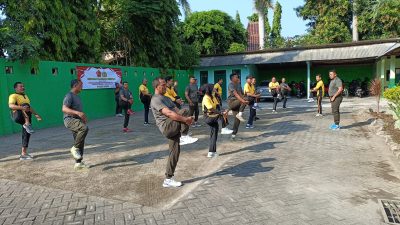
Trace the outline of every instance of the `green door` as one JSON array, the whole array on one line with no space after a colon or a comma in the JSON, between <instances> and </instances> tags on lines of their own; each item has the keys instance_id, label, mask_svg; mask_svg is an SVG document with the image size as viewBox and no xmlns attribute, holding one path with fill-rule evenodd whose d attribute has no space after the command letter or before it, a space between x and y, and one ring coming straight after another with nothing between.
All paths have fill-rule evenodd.
<instances>
[{"instance_id":1,"label":"green door","mask_svg":"<svg viewBox=\"0 0 400 225\"><path fill-rule=\"evenodd\" d=\"M226 96L227 92L226 87L227 82L226 77L226 70L219 70L214 72L214 81L216 84L219 79L223 79L223 84L221 85L222 87L222 99L224 100L228 97Z\"/></svg>"}]
</instances>

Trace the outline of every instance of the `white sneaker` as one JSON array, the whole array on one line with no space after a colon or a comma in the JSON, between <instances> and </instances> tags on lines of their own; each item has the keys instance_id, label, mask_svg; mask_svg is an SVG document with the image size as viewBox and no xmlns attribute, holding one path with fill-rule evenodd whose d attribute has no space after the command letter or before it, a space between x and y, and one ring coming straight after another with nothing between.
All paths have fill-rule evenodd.
<instances>
[{"instance_id":1,"label":"white sneaker","mask_svg":"<svg viewBox=\"0 0 400 225\"><path fill-rule=\"evenodd\" d=\"M318 113L317 112L316 117L321 117L323 115Z\"/></svg>"},{"instance_id":2,"label":"white sneaker","mask_svg":"<svg viewBox=\"0 0 400 225\"><path fill-rule=\"evenodd\" d=\"M228 115L233 115L233 111L231 110L229 110L228 113Z\"/></svg>"},{"instance_id":3,"label":"white sneaker","mask_svg":"<svg viewBox=\"0 0 400 225\"><path fill-rule=\"evenodd\" d=\"M272 110L272 114L273 112L274 114L278 112L276 110Z\"/></svg>"},{"instance_id":4,"label":"white sneaker","mask_svg":"<svg viewBox=\"0 0 400 225\"><path fill-rule=\"evenodd\" d=\"M79 163L75 163L74 168L76 170L80 170L89 169L90 167L90 165L86 164L83 162Z\"/></svg>"},{"instance_id":5,"label":"white sneaker","mask_svg":"<svg viewBox=\"0 0 400 225\"><path fill-rule=\"evenodd\" d=\"M231 139L234 140L235 140L236 136L237 135L232 134Z\"/></svg>"},{"instance_id":6,"label":"white sneaker","mask_svg":"<svg viewBox=\"0 0 400 225\"><path fill-rule=\"evenodd\" d=\"M183 145L195 143L198 139L199 138L194 138L187 135L188 136L181 136L180 141L180 143L181 147Z\"/></svg>"},{"instance_id":7,"label":"white sneaker","mask_svg":"<svg viewBox=\"0 0 400 225\"><path fill-rule=\"evenodd\" d=\"M237 114L236 117L238 119L242 122L246 122L246 121L243 117L242 115Z\"/></svg>"},{"instance_id":8,"label":"white sneaker","mask_svg":"<svg viewBox=\"0 0 400 225\"><path fill-rule=\"evenodd\" d=\"M315 101L313 100L315 99L312 98L308 99L309 104L310 103Z\"/></svg>"},{"instance_id":9,"label":"white sneaker","mask_svg":"<svg viewBox=\"0 0 400 225\"><path fill-rule=\"evenodd\" d=\"M196 127L201 127L202 125L200 123L196 122L195 126L196 124Z\"/></svg>"},{"instance_id":10,"label":"white sneaker","mask_svg":"<svg viewBox=\"0 0 400 225\"><path fill-rule=\"evenodd\" d=\"M169 178L171 179L165 179L163 183L163 187L167 187L165 188L172 187L178 187L182 186L182 183L174 180L175 179Z\"/></svg>"},{"instance_id":11,"label":"white sneaker","mask_svg":"<svg viewBox=\"0 0 400 225\"><path fill-rule=\"evenodd\" d=\"M216 157L220 155L216 152L208 152L208 153L207 157L210 158Z\"/></svg>"},{"instance_id":12,"label":"white sneaker","mask_svg":"<svg viewBox=\"0 0 400 225\"><path fill-rule=\"evenodd\" d=\"M234 131L230 129L225 127L226 128L222 128L221 130L221 134L232 134L233 132Z\"/></svg>"},{"instance_id":13,"label":"white sneaker","mask_svg":"<svg viewBox=\"0 0 400 225\"><path fill-rule=\"evenodd\" d=\"M79 154L79 149L74 146L70 149L70 151L74 159L78 160L82 159L82 157L80 153Z\"/></svg>"}]
</instances>

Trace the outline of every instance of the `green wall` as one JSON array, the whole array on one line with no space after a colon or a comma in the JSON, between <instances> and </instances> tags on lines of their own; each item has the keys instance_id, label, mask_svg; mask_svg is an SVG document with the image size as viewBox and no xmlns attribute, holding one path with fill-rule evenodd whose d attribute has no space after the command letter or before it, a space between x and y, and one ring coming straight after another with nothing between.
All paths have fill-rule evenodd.
<instances>
[{"instance_id":1,"label":"green wall","mask_svg":"<svg viewBox=\"0 0 400 225\"><path fill-rule=\"evenodd\" d=\"M134 101L133 110L143 110L143 106L139 99L138 88L144 76L149 80L148 87L152 93L151 80L161 74L159 68L126 67L110 65L90 64L63 62L40 61L37 67L38 69L36 74L31 74L31 63L9 62L4 59L0 59L0 124L0 135L9 134L20 131L21 127L10 120L10 111L8 108L8 96L14 92L13 85L15 82L20 81L24 83L26 88L26 93L31 100L32 107L43 117L43 121L39 123L34 120L33 123L34 128L43 128L61 125L63 124L61 108L63 99L65 95L69 90L69 84L71 80L76 78L75 69L76 66L90 66L120 68L123 75L122 80L127 81L134 96ZM114 89L97 89L95 90L83 90L81 94L84 111L90 120L112 116L114 115L115 111ZM181 70L168 70L168 74L173 74L180 84L179 89L180 94L184 92L184 87L188 82L189 71ZM5 67L11 66L13 70L13 74L6 74ZM58 72L56 76L52 74L52 68L57 68Z\"/></svg>"}]
</instances>

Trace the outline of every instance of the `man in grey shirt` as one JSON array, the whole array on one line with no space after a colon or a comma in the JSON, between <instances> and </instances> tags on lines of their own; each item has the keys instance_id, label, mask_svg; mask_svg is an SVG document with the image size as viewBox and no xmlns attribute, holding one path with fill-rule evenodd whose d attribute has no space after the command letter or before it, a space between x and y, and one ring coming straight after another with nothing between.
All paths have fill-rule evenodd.
<instances>
[{"instance_id":1,"label":"man in grey shirt","mask_svg":"<svg viewBox=\"0 0 400 225\"><path fill-rule=\"evenodd\" d=\"M229 92L228 101L228 105L230 110L232 110L233 114L235 117L235 119L233 127L232 139L235 139L241 121L243 122L247 121L243 118L242 114L245 108L249 103L249 102L243 95L243 91L240 82L240 80L237 74L234 73L230 75L230 79L231 81L228 87L228 94Z\"/></svg>"},{"instance_id":2,"label":"man in grey shirt","mask_svg":"<svg viewBox=\"0 0 400 225\"><path fill-rule=\"evenodd\" d=\"M131 107L133 103L133 97L132 93L129 89L129 87L128 82L124 81L123 83L123 87L120 91L120 105L123 110L125 115L124 114L123 132L128 132L132 131L128 128L129 123L130 115L134 114L132 110L131 111Z\"/></svg>"},{"instance_id":3,"label":"man in grey shirt","mask_svg":"<svg viewBox=\"0 0 400 225\"><path fill-rule=\"evenodd\" d=\"M194 118L194 122L192 125L192 127L198 127L202 126L196 121L198 121L199 111L198 100L199 102L199 96L198 94L199 90L197 84L197 79L193 77L190 77L190 82L188 86L186 87L185 92L185 96L189 103L189 107L190 113L189 111L190 116L195 116Z\"/></svg>"},{"instance_id":4,"label":"man in grey shirt","mask_svg":"<svg viewBox=\"0 0 400 225\"><path fill-rule=\"evenodd\" d=\"M343 90L343 86L342 81L338 76L337 78L337 74L335 70L331 70L330 72L329 70L329 76L331 80L330 82L329 89L328 93L330 98L331 106L334 119L334 124L330 125L330 129L335 130L339 130L340 128L340 105L343 99L342 94Z\"/></svg>"},{"instance_id":5,"label":"man in grey shirt","mask_svg":"<svg viewBox=\"0 0 400 225\"><path fill-rule=\"evenodd\" d=\"M155 94L152 98L150 105L157 125L160 131L169 141L169 155L165 174L166 178L163 183L163 187L178 187L182 185L182 183L174 180L173 178L180 154L180 145L190 144L196 142L198 138L193 138L188 135L189 125L193 124L193 118L189 116L189 109L183 109L179 110L175 105L170 98L164 96L166 89L166 81L162 78L155 78L152 84L155 90Z\"/></svg>"},{"instance_id":6,"label":"man in grey shirt","mask_svg":"<svg viewBox=\"0 0 400 225\"><path fill-rule=\"evenodd\" d=\"M285 110L287 101L287 96L288 96L291 90L291 89L287 83L286 84L286 79L284 78L282 78L280 86L280 90L282 98L283 103L283 107Z\"/></svg>"},{"instance_id":7,"label":"man in grey shirt","mask_svg":"<svg viewBox=\"0 0 400 225\"><path fill-rule=\"evenodd\" d=\"M74 169L77 170L87 169L90 167L83 162L84 145L85 139L88 133L88 128L86 124L87 123L87 119L86 115L82 111L82 105L80 97L78 95L82 89L82 82L76 79L71 81L71 92L67 93L63 101L62 111L64 114L64 123L65 127L72 131L74 140L74 144L70 150L72 155L76 162L75 161Z\"/></svg>"}]
</instances>

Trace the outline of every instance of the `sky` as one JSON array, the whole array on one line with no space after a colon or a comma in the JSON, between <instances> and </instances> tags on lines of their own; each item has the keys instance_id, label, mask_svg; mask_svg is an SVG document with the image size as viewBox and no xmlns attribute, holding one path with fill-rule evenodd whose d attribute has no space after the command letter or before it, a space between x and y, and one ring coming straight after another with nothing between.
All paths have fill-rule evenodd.
<instances>
[{"instance_id":1,"label":"sky","mask_svg":"<svg viewBox=\"0 0 400 225\"><path fill-rule=\"evenodd\" d=\"M236 14L238 10L242 21L246 29L248 22L247 17L254 13L253 0L189 0L190 6L193 12L196 11L206 11L216 9L223 11L235 18ZM295 14L294 8L304 4L304 0L282 0L278 2L282 5L282 22L281 20L282 30L281 35L284 37L292 37L296 35L301 35L306 33L306 21L304 21ZM272 26L273 11L271 9L268 16L269 18L269 22ZM274 4L276 1L273 1Z\"/></svg>"}]
</instances>

